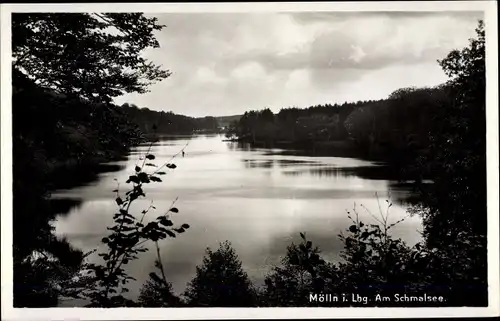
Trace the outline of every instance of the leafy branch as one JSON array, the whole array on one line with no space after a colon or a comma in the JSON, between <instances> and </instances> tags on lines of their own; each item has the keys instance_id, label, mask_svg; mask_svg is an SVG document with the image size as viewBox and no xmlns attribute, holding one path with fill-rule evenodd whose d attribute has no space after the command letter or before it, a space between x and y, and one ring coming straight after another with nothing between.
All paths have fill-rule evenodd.
<instances>
[{"instance_id":1,"label":"leafy branch","mask_svg":"<svg viewBox=\"0 0 500 321\"><path fill-rule=\"evenodd\" d=\"M163 181L157 175L165 174L157 171L149 173L144 169L148 164L145 159L152 161L156 158L150 153L151 145L141 166L135 166L135 173L128 178L126 184L132 184L132 188L122 197L119 192L119 182L117 188L115 201L120 210L113 217L114 225L107 228L111 233L102 239L108 250L98 254L104 261L103 265L87 264L88 273L93 275L93 286L85 295L91 299L90 306L110 307L122 305L128 301L121 295L129 290L124 286L131 280L136 280L127 274L123 267L133 260L138 258L138 253L147 252L148 248L142 245L149 241L153 242L157 249L157 265L162 271L163 280L167 282L159 253L159 241L169 238L175 238L177 234L185 232L190 226L184 223L179 226L175 226L169 215L180 211L174 206L178 198L174 200L166 212L147 224L144 223L145 216L156 208L151 201L149 207L142 211L139 219L130 213L131 204L137 200L146 196L143 188L144 184Z\"/></svg>"}]
</instances>

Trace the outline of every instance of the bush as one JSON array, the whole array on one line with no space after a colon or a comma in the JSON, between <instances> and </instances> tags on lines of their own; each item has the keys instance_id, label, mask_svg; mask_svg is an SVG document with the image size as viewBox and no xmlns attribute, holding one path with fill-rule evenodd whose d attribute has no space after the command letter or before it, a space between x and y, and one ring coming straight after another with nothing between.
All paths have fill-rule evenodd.
<instances>
[{"instance_id":1,"label":"bush","mask_svg":"<svg viewBox=\"0 0 500 321\"><path fill-rule=\"evenodd\" d=\"M203 259L203 265L196 267L196 277L189 283L184 295L189 306L210 307L251 307L256 305L256 292L251 283L246 272L243 271L242 264L234 250L231 246L230 242L224 241L215 252L207 248L205 257Z\"/></svg>"}]
</instances>

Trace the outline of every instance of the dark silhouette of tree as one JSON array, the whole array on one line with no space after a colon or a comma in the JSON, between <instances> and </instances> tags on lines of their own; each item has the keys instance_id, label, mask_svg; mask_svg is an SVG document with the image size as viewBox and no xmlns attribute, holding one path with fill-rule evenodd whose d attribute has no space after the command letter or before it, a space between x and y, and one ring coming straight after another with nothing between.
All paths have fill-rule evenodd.
<instances>
[{"instance_id":1,"label":"dark silhouette of tree","mask_svg":"<svg viewBox=\"0 0 500 321\"><path fill-rule=\"evenodd\" d=\"M256 294L246 273L242 268L242 264L230 243L227 241L220 244L219 248L215 251L207 248L205 257L203 259L203 265L196 267L196 276L188 285L184 295L189 306L210 307L248 307L255 306L256 302Z\"/></svg>"},{"instance_id":2,"label":"dark silhouette of tree","mask_svg":"<svg viewBox=\"0 0 500 321\"><path fill-rule=\"evenodd\" d=\"M434 185L421 187L425 203L430 207L424 216L426 242L430 248L439 248L440 255L433 263L434 268L440 272L442 281L447 280L456 293L466 292L470 294L470 301L479 304L487 303L487 264L486 237L487 233L486 166L486 137L485 102L486 96L485 83L485 40L484 25L481 20L476 30L477 36L469 41L469 45L461 50L454 50L444 59L439 62L443 69L451 78L446 87L451 101L440 108L430 132L429 153L420 156L414 168L422 172L428 172L433 177Z\"/></svg>"},{"instance_id":3,"label":"dark silhouette of tree","mask_svg":"<svg viewBox=\"0 0 500 321\"><path fill-rule=\"evenodd\" d=\"M275 266L271 272L266 276L264 288L261 297L261 304L265 306L299 307L302 306L313 306L309 299L309 293L320 293L324 291L325 287L325 280L324 275L326 271L330 272L335 268L320 257L320 252L319 248L312 246L312 242L307 240L304 233L300 233L303 241L298 245L292 243L287 249L286 255L282 260L280 266Z\"/></svg>"},{"instance_id":4,"label":"dark silhouette of tree","mask_svg":"<svg viewBox=\"0 0 500 321\"><path fill-rule=\"evenodd\" d=\"M127 92L144 92L149 84L167 77L169 73L150 63L140 55L143 49L158 46L153 32L162 28L155 18L147 18L139 13L124 14L120 13L92 14L88 13L14 13L12 17L12 48L14 61L12 65L13 101L13 201L14 303L16 307L32 306L43 307L56 305L60 297L76 295L68 292L71 277L78 271L83 259L83 253L70 247L66 240L55 237L50 222L59 213L49 200L50 191L57 187L67 186L94 179L99 162L116 158L126 152L128 147L143 140L134 123L115 106L109 103L112 98Z\"/></svg>"},{"instance_id":5,"label":"dark silhouette of tree","mask_svg":"<svg viewBox=\"0 0 500 321\"><path fill-rule=\"evenodd\" d=\"M38 85L69 96L82 97L92 101L109 102L115 97L132 92L145 93L150 84L168 77L170 73L141 56L141 52L147 48L158 48L159 44L154 35L154 31L160 30L165 26L157 24L157 18L147 18L141 13L13 13L12 18L12 37L13 67L29 77Z\"/></svg>"},{"instance_id":6,"label":"dark silhouette of tree","mask_svg":"<svg viewBox=\"0 0 500 321\"><path fill-rule=\"evenodd\" d=\"M406 88L401 88L394 91L390 94L388 98L391 99L396 99L407 96L408 94L418 90L416 87L408 87Z\"/></svg>"},{"instance_id":7,"label":"dark silhouette of tree","mask_svg":"<svg viewBox=\"0 0 500 321\"><path fill-rule=\"evenodd\" d=\"M145 108L141 108L126 103L121 106L121 109L126 116L137 124L141 132L148 135L156 133L159 134L179 134L208 133L217 133L219 130L219 125L217 119L214 117L203 117L197 118L176 114L172 112L156 111Z\"/></svg>"},{"instance_id":8,"label":"dark silhouette of tree","mask_svg":"<svg viewBox=\"0 0 500 321\"><path fill-rule=\"evenodd\" d=\"M431 133L431 153L422 161L428 164L429 170L439 174L436 178L434 188L431 193L434 194L432 205L435 212L448 213L443 226L436 221L432 226L436 229L454 229L453 224L462 229L467 226L474 235L486 235L486 151L485 100L486 96L485 85L485 48L484 25L481 20L477 29L477 38L470 40L469 46L460 51L455 49L444 59L440 61L442 68L451 77L448 87L453 102L443 107L437 116L439 126L434 127Z\"/></svg>"}]
</instances>

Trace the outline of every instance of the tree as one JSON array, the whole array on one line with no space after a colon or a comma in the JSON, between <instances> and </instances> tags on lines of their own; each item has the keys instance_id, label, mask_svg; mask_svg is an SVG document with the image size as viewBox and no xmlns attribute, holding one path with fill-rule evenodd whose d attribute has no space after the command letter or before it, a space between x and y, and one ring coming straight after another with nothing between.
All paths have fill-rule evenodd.
<instances>
[{"instance_id":1,"label":"tree","mask_svg":"<svg viewBox=\"0 0 500 321\"><path fill-rule=\"evenodd\" d=\"M28 76L41 86L69 96L75 96L94 101L109 102L115 97L132 92L145 93L148 85L168 77L170 73L141 56L142 51L149 47L158 48L159 44L154 35L154 31L161 30L164 26L157 23L157 18L147 18L141 13L14 13L12 17L12 39L13 67Z\"/></svg>"},{"instance_id":2,"label":"tree","mask_svg":"<svg viewBox=\"0 0 500 321\"><path fill-rule=\"evenodd\" d=\"M439 260L435 260L431 267L440 272L439 282L448 282L455 293L469 292L471 304L482 305L487 304L487 237L486 163L485 76L485 35L483 22L479 21L476 31L477 37L469 40L469 45L461 50L454 50L439 62L446 74L451 78L447 85L451 103L443 105L438 110L430 135L429 153L421 156L415 166L422 171L430 173L434 182L431 186L422 185L421 189L424 200L429 209L424 215L424 234L427 247L439 250Z\"/></svg>"},{"instance_id":3,"label":"tree","mask_svg":"<svg viewBox=\"0 0 500 321\"><path fill-rule=\"evenodd\" d=\"M377 115L375 112L375 106L366 106L357 108L345 119L344 125L350 137L354 139L358 145L368 148L371 148L375 142L376 132L376 121Z\"/></svg>"},{"instance_id":4,"label":"tree","mask_svg":"<svg viewBox=\"0 0 500 321\"><path fill-rule=\"evenodd\" d=\"M215 307L250 307L255 305L256 301L256 294L249 279L247 274L242 270L242 264L234 250L231 246L230 242L224 241L215 252L208 247L202 265L196 268L196 277L189 283L184 295L187 299L188 305L192 306Z\"/></svg>"},{"instance_id":5,"label":"tree","mask_svg":"<svg viewBox=\"0 0 500 321\"><path fill-rule=\"evenodd\" d=\"M411 87L401 88L394 91L390 94L388 98L391 99L398 99L404 97L413 92L417 90L417 88L413 86Z\"/></svg>"},{"instance_id":6,"label":"tree","mask_svg":"<svg viewBox=\"0 0 500 321\"><path fill-rule=\"evenodd\" d=\"M445 105L437 116L437 125L430 132L430 154L421 160L421 164L426 164L427 169L436 174L434 188L425 192L432 210L429 216L428 233L430 237L440 243L443 236L443 231L451 232L450 240L455 239L455 234L466 229L473 235L486 235L486 166L485 81L485 50L484 23L480 21L477 30L477 38L470 39L469 46L461 50L455 50L449 53L447 57L439 62L446 74L451 77L449 84L449 94L452 98L451 104Z\"/></svg>"},{"instance_id":7,"label":"tree","mask_svg":"<svg viewBox=\"0 0 500 321\"><path fill-rule=\"evenodd\" d=\"M271 306L287 306L291 307L304 306L311 306L309 299L309 293L319 293L324 290L325 282L324 272L328 270L333 270L334 267L323 260L320 256L320 252L318 248L312 246L312 242L307 240L304 233L300 233L303 240L300 245L292 244L287 247L287 255L282 259L281 266L275 266L271 272L266 276L263 297L263 304Z\"/></svg>"}]
</instances>

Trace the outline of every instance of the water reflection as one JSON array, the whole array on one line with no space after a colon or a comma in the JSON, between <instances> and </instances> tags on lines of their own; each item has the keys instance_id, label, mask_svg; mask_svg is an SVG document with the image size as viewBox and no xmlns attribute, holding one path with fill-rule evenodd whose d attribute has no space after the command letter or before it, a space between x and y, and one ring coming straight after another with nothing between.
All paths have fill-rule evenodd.
<instances>
[{"instance_id":1,"label":"water reflection","mask_svg":"<svg viewBox=\"0 0 500 321\"><path fill-rule=\"evenodd\" d=\"M59 215L65 216L74 210L78 210L82 205L83 201L82 199L64 198L61 199L57 198L52 198L48 200L49 217L55 217Z\"/></svg>"},{"instance_id":2,"label":"water reflection","mask_svg":"<svg viewBox=\"0 0 500 321\"><path fill-rule=\"evenodd\" d=\"M250 277L259 284L273 265L279 263L291 242L299 242L299 232L306 232L311 241L318 245L326 258L337 261L342 245L336 236L350 224L345 212L360 204L375 210L379 209L375 193L382 201L390 196L395 205L391 209L391 218L397 220L407 215L403 202L412 192L405 186L398 186L390 178L390 171L368 161L352 158L296 156L285 155L276 150L272 151L247 147L239 147L232 143L222 142L222 137L199 136L170 139L152 145L150 152L156 156L156 163L161 164L167 161L189 142L185 157L176 158L177 169L168 172L162 183L148 185L145 189L147 200L136 201L131 209L133 213L139 213L153 200L158 213L168 209L173 199L180 197L176 205L182 213L173 220L180 223L188 223L192 228L180 237L161 243L161 251L168 279L172 282L175 293L182 293L196 271L196 265L201 264L206 246L217 247L219 242L226 240L231 241ZM138 159L149 151L149 146L141 146L134 149L127 160L113 163L121 170L101 173L95 183L59 191L54 195L59 199L79 200L77 205L67 200L66 206L68 213L64 216L60 215L55 225L58 234L67 236L72 245L87 251L101 246L100 241L107 233L106 227L111 223L113 214L117 209L114 201L116 182L124 182L133 171ZM132 261L127 269L137 280L130 288L129 297L134 298L154 267L155 251L143 253L140 260ZM411 245L419 240L420 219L413 216L394 228L393 235L402 238ZM361 218L367 222L374 221L369 215L361 213Z\"/></svg>"},{"instance_id":3,"label":"water reflection","mask_svg":"<svg viewBox=\"0 0 500 321\"><path fill-rule=\"evenodd\" d=\"M245 159L244 161L243 159L246 168L266 168L268 169L273 167L274 165L274 161L272 160L251 160Z\"/></svg>"}]
</instances>

